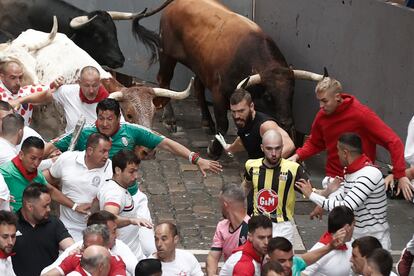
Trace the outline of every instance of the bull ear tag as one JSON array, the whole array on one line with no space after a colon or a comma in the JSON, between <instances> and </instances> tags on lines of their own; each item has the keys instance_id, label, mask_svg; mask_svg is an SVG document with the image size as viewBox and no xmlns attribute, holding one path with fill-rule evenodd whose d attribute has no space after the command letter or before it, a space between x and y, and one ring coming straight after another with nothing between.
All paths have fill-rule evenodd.
<instances>
[{"instance_id":1,"label":"bull ear tag","mask_svg":"<svg viewBox=\"0 0 414 276\"><path fill-rule=\"evenodd\" d=\"M326 67L324 67L324 73L323 78L329 77L329 75L328 71Z\"/></svg>"},{"instance_id":2,"label":"bull ear tag","mask_svg":"<svg viewBox=\"0 0 414 276\"><path fill-rule=\"evenodd\" d=\"M250 79L250 76L246 78L246 79L241 86L242 89L245 89L247 86Z\"/></svg>"}]
</instances>

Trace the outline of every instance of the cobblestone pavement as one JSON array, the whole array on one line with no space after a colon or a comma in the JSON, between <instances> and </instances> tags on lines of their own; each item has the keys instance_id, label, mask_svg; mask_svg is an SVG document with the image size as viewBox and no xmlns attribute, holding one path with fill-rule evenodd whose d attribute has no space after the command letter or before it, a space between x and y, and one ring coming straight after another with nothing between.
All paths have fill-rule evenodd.
<instances>
[{"instance_id":1,"label":"cobblestone pavement","mask_svg":"<svg viewBox=\"0 0 414 276\"><path fill-rule=\"evenodd\" d=\"M237 154L235 160L222 156L220 160L223 166L224 171L217 175L208 172L207 178L203 178L196 166L189 164L188 160L174 156L168 152L158 151L155 160L141 162L142 183L141 188L148 196L150 208L154 223L169 221L175 223L178 227L180 235L180 247L193 250L200 261L203 262L215 231L215 226L222 216L219 209L218 195L223 183L232 182L240 183L243 170L243 162L246 158L246 154ZM161 113L154 120L154 129L195 151L200 152L202 156L206 157L206 148L213 135L207 135L201 127L200 111L194 98L190 97L184 101L174 102L178 128L178 133L169 133L160 121ZM388 218L390 223L393 255L395 261L414 231L413 205L403 200L394 200L389 202ZM313 203L298 196L295 213L295 217L298 228L300 240L294 246L298 252L311 247L326 229L326 215L323 221L310 221L308 214L314 207ZM312 173L311 178L314 184L319 184L322 178L324 156L322 155L307 161L308 170ZM236 136L236 130L230 117L230 129L225 137L227 142L233 141Z\"/></svg>"},{"instance_id":2,"label":"cobblestone pavement","mask_svg":"<svg viewBox=\"0 0 414 276\"><path fill-rule=\"evenodd\" d=\"M179 227L181 246L188 249L203 249L208 250L214 233L216 224L222 218L217 198L223 183L232 182L240 183L242 170L239 162L228 158L220 160L224 168L224 173L218 174L209 173L205 179L195 165L191 165L185 158L177 157L166 151L157 151L155 160L141 162L142 181L141 188L148 196L151 213L155 223L166 221L174 222ZM154 120L154 130L155 130L186 146L191 150L200 152L202 156L206 157L206 148L212 136L205 133L201 126L200 112L193 97L182 102L174 102L174 108L177 119L178 131L172 134L168 132L160 121L161 113ZM225 136L229 142L235 138L235 131L229 131L230 135Z\"/></svg>"}]
</instances>

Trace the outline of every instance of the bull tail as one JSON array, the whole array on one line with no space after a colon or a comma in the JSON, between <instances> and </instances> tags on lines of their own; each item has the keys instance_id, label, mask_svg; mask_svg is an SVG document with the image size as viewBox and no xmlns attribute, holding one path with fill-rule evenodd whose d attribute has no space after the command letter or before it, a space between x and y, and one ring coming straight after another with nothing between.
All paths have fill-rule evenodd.
<instances>
[{"instance_id":1,"label":"bull tail","mask_svg":"<svg viewBox=\"0 0 414 276\"><path fill-rule=\"evenodd\" d=\"M132 32L136 40L140 40L143 43L147 50L151 51L151 56L149 62L150 65L154 64L158 58L158 51L160 44L160 39L159 35L155 32L148 29L141 25L139 21L143 18L151 16L157 13L163 9L168 5L175 0L166 0L162 5L155 9L148 12L141 13L134 18L132 22Z\"/></svg>"}]
</instances>

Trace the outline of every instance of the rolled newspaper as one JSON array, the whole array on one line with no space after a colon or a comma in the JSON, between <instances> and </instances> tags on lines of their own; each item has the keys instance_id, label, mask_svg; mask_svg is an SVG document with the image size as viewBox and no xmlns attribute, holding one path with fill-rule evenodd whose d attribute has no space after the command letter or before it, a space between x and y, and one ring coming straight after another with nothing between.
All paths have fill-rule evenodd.
<instances>
[{"instance_id":1,"label":"rolled newspaper","mask_svg":"<svg viewBox=\"0 0 414 276\"><path fill-rule=\"evenodd\" d=\"M226 152L228 156L232 158L234 157L232 153L227 151L226 150L227 144L222 134L220 133L219 133L215 135L215 139L221 144L225 152Z\"/></svg>"},{"instance_id":2,"label":"rolled newspaper","mask_svg":"<svg viewBox=\"0 0 414 276\"><path fill-rule=\"evenodd\" d=\"M82 115L81 115L77 122L77 123L72 133L72 138L69 147L68 146L68 151L72 151L74 150L84 126L86 121L85 117Z\"/></svg>"}]
</instances>

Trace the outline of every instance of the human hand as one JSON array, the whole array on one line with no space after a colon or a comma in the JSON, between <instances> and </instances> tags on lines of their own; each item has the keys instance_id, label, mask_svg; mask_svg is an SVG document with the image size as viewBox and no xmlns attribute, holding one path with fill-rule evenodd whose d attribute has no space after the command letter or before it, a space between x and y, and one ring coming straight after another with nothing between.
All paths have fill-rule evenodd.
<instances>
[{"instance_id":1,"label":"human hand","mask_svg":"<svg viewBox=\"0 0 414 276\"><path fill-rule=\"evenodd\" d=\"M346 238L349 230L348 229L349 225L348 224L348 228L347 225L337 231L336 232L333 236L333 237L330 243L330 247L333 248L337 248L343 245L344 245L345 241Z\"/></svg>"},{"instance_id":2,"label":"human hand","mask_svg":"<svg viewBox=\"0 0 414 276\"><path fill-rule=\"evenodd\" d=\"M338 190L342 183L344 179L342 177L336 176L336 177L331 179L334 179L329 183L328 184L326 190L327 195L329 195L334 192Z\"/></svg>"},{"instance_id":3,"label":"human hand","mask_svg":"<svg viewBox=\"0 0 414 276\"><path fill-rule=\"evenodd\" d=\"M15 99L12 99L8 100L8 102L12 107L14 110L18 110L20 108L21 104L19 100L19 98Z\"/></svg>"},{"instance_id":4,"label":"human hand","mask_svg":"<svg viewBox=\"0 0 414 276\"><path fill-rule=\"evenodd\" d=\"M131 224L139 226L141 226L151 229L153 228L153 224L149 221L143 218L131 218L130 220Z\"/></svg>"},{"instance_id":5,"label":"human hand","mask_svg":"<svg viewBox=\"0 0 414 276\"><path fill-rule=\"evenodd\" d=\"M324 212L324 209L321 207L317 205L314 209L310 214L310 218L312 221L315 217L316 218L320 220L322 220Z\"/></svg>"},{"instance_id":6,"label":"human hand","mask_svg":"<svg viewBox=\"0 0 414 276\"><path fill-rule=\"evenodd\" d=\"M413 197L413 192L414 188L410 181L407 177L400 177L402 178L398 179L397 196L399 195L402 190L402 194L403 193L405 199L409 201L411 201Z\"/></svg>"},{"instance_id":7,"label":"human hand","mask_svg":"<svg viewBox=\"0 0 414 276\"><path fill-rule=\"evenodd\" d=\"M386 191L391 188L393 187L394 178L393 174L391 174L387 175L384 179L384 182Z\"/></svg>"},{"instance_id":8,"label":"human hand","mask_svg":"<svg viewBox=\"0 0 414 276\"><path fill-rule=\"evenodd\" d=\"M75 209L75 211L85 215L90 215L90 211L89 211L92 205L91 203L81 203L80 205L79 203Z\"/></svg>"},{"instance_id":9,"label":"human hand","mask_svg":"<svg viewBox=\"0 0 414 276\"><path fill-rule=\"evenodd\" d=\"M222 172L222 168L221 164L217 161L208 160L200 157L197 163L197 165L199 168L199 169L205 178L206 176L206 172L207 170L213 172L217 174L221 172Z\"/></svg>"},{"instance_id":10,"label":"human hand","mask_svg":"<svg viewBox=\"0 0 414 276\"><path fill-rule=\"evenodd\" d=\"M54 80L54 81L50 83L49 87L51 88L49 89L57 89L64 84L64 78L63 76L59 76L59 77Z\"/></svg>"},{"instance_id":11,"label":"human hand","mask_svg":"<svg viewBox=\"0 0 414 276\"><path fill-rule=\"evenodd\" d=\"M297 154L295 154L293 155L287 159L287 160L291 161L296 162L299 160L299 155Z\"/></svg>"},{"instance_id":12,"label":"human hand","mask_svg":"<svg viewBox=\"0 0 414 276\"><path fill-rule=\"evenodd\" d=\"M306 198L309 198L312 192L313 192L313 188L310 181L309 180L301 179L295 183L295 185L303 194Z\"/></svg>"}]
</instances>

